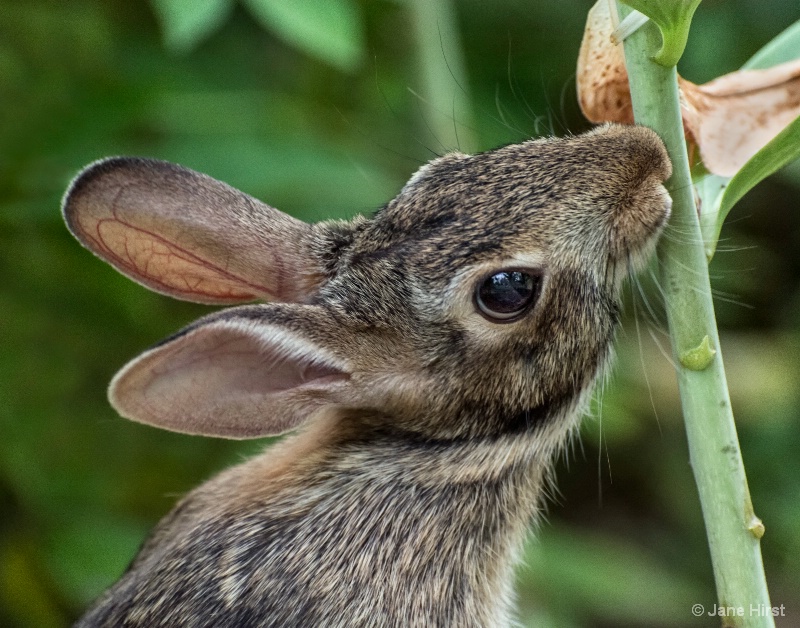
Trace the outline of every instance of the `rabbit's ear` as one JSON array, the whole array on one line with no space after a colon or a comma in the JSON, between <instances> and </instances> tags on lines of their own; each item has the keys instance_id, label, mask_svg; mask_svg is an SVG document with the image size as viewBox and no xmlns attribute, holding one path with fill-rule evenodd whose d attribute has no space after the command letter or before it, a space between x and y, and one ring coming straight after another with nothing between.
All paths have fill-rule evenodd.
<instances>
[{"instance_id":1,"label":"rabbit's ear","mask_svg":"<svg viewBox=\"0 0 800 628\"><path fill-rule=\"evenodd\" d=\"M68 227L81 243L127 276L155 291L186 300L204 303L230 304L262 299L285 301L301 301L316 289L322 279L319 269L308 249L310 226L212 178L167 162L133 158L111 158L91 165L79 174L69 187L63 202L63 211Z\"/></svg>"},{"instance_id":2,"label":"rabbit's ear","mask_svg":"<svg viewBox=\"0 0 800 628\"><path fill-rule=\"evenodd\" d=\"M317 409L335 404L347 388L350 375L347 365L321 348L304 333L288 329L283 324L267 322L260 316L238 316L235 309L200 321L138 357L123 368L110 383L109 396L112 404L121 415L132 420L177 432L240 439L278 434L295 428ZM315 306L292 305L283 307L311 308Z\"/></svg>"}]
</instances>

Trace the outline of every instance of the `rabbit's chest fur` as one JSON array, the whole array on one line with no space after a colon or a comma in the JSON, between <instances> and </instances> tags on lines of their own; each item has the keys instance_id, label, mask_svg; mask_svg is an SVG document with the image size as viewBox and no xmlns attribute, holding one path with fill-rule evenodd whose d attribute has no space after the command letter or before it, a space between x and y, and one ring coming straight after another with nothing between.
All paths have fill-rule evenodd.
<instances>
[{"instance_id":1,"label":"rabbit's chest fur","mask_svg":"<svg viewBox=\"0 0 800 628\"><path fill-rule=\"evenodd\" d=\"M570 422L561 421L557 426L542 428L551 445L525 443L531 436L519 436L481 451L481 443L402 442L392 441L318 446L320 428L294 438L245 464L224 472L186 497L154 531L127 573L84 619L85 625L174 626L509 626L513 589L513 568L526 531L536 511L547 464ZM220 509L221 495L238 496ZM498 459L498 447L507 455ZM306 460L296 464L298 453Z\"/></svg>"}]
</instances>

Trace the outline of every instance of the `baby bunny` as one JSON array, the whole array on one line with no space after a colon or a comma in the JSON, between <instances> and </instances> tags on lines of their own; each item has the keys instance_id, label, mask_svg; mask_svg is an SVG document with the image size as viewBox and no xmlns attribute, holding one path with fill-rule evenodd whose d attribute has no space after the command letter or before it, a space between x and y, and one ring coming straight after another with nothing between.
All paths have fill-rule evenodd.
<instances>
[{"instance_id":1,"label":"baby bunny","mask_svg":"<svg viewBox=\"0 0 800 628\"><path fill-rule=\"evenodd\" d=\"M305 626L507 626L512 620L513 568L530 522L535 518L555 454L577 423L597 375L607 361L619 318L621 282L632 267L645 261L669 215L670 200L662 184L672 170L661 140L649 129L611 125L575 137L529 141L476 155L448 154L422 167L393 200L370 218L307 225L209 177L172 164L136 158L114 158L92 164L75 178L64 199L64 214L71 232L89 249L133 279L158 292L202 303L237 304L263 299L269 304L243 305L206 316L132 360L110 383L110 402L123 417L173 431L231 438L248 438L297 431L259 456L220 474L185 496L154 530L122 578L97 601L77 626Z\"/></svg>"}]
</instances>

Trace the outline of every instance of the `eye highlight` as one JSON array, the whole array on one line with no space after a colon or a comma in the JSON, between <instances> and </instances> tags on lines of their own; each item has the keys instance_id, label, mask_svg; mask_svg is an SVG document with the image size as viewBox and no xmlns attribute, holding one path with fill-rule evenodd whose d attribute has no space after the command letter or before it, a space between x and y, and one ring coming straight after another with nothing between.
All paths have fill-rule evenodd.
<instances>
[{"instance_id":1,"label":"eye highlight","mask_svg":"<svg viewBox=\"0 0 800 628\"><path fill-rule=\"evenodd\" d=\"M511 322L521 317L531 306L538 296L541 273L537 271L526 269L505 269L491 274L480 280L475 289L474 301L479 312L490 321L499 323Z\"/></svg>"}]
</instances>

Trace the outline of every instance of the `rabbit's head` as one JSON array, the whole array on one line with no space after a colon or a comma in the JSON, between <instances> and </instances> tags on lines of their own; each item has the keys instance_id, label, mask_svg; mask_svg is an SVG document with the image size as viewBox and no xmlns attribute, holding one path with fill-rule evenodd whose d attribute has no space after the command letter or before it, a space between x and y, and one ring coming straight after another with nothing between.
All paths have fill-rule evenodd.
<instances>
[{"instance_id":1,"label":"rabbit's head","mask_svg":"<svg viewBox=\"0 0 800 628\"><path fill-rule=\"evenodd\" d=\"M279 433L296 427L321 408L332 407L370 429L430 439L462 439L532 431L576 404L605 362L619 314L620 283L631 267L646 258L669 214L669 199L662 184L672 169L662 144L653 132L640 127L607 126L577 137L531 141L476 155L449 154L422 167L394 199L371 218L306 225L212 179L164 162L116 158L91 165L74 181L65 198L65 214L71 230L89 248L129 276L158 291L193 301L231 304L266 298L269 304L237 306L203 318L129 363L111 383L112 404L127 418L177 431L241 438Z\"/></svg>"}]
</instances>

